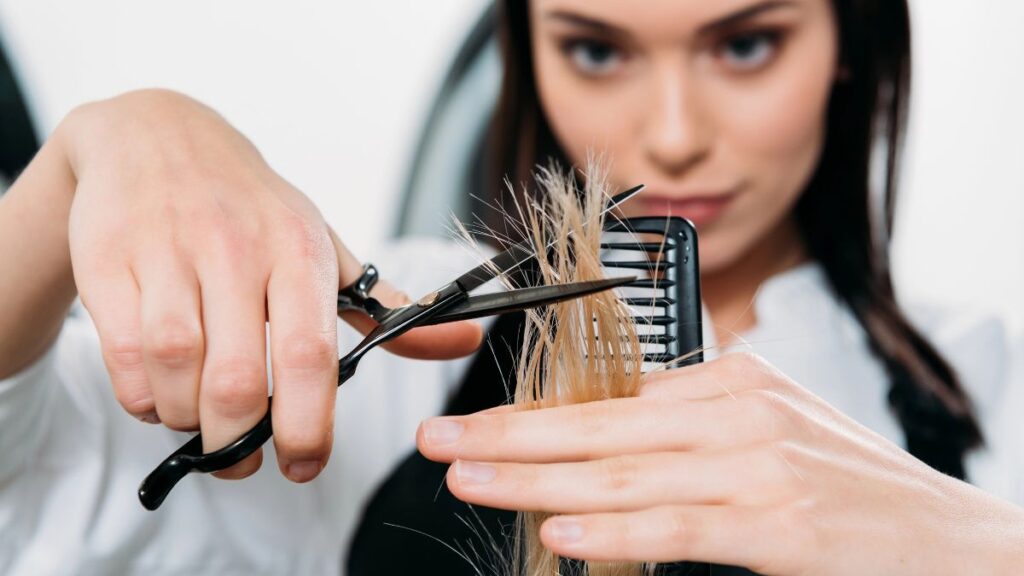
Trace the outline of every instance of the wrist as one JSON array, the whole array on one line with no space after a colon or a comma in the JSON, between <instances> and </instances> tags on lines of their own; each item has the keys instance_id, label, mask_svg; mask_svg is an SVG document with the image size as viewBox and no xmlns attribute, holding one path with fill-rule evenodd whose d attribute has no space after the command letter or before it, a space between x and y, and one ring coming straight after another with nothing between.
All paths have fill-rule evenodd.
<instances>
[{"instance_id":1,"label":"wrist","mask_svg":"<svg viewBox=\"0 0 1024 576\"><path fill-rule=\"evenodd\" d=\"M42 355L58 334L67 310L77 294L71 264L68 230L70 208L76 184L60 136L49 139L6 194L0 207L0 260L3 264L3 272L0 276L0 298L5 304L0 310L0 378L13 374L29 365Z\"/></svg>"},{"instance_id":2,"label":"wrist","mask_svg":"<svg viewBox=\"0 0 1024 576\"><path fill-rule=\"evenodd\" d=\"M215 111L204 104L183 94L164 89L144 89L81 105L69 113L59 128L71 169L80 181L87 178L92 170L106 177L113 171L143 165L149 173L162 174L177 180L193 178L200 182L209 179L209 175L227 171L264 177L270 170L254 146ZM229 170L232 165L239 170Z\"/></svg>"},{"instance_id":3,"label":"wrist","mask_svg":"<svg viewBox=\"0 0 1024 576\"><path fill-rule=\"evenodd\" d=\"M940 547L946 553L933 556L937 562L932 574L955 573L960 574L969 573L1010 576L1020 574L1024 558L1024 509L961 481L954 481L959 487L947 495L949 518L946 543Z\"/></svg>"},{"instance_id":4,"label":"wrist","mask_svg":"<svg viewBox=\"0 0 1024 576\"><path fill-rule=\"evenodd\" d=\"M196 102L181 94L166 90L148 89L129 92L107 99L88 102L75 107L58 126L52 138L60 143L73 173L80 179L94 165L113 159L119 162L126 161L125 155L141 149L148 154L156 143L172 140L174 131L181 132L181 123L187 108L201 106Z\"/></svg>"}]
</instances>

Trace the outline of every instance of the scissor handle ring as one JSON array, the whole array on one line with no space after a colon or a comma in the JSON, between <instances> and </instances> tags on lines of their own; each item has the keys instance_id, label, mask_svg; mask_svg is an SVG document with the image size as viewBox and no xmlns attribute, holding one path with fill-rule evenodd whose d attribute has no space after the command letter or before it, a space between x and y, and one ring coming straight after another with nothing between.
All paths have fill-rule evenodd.
<instances>
[{"instance_id":1,"label":"scissor handle ring","mask_svg":"<svg viewBox=\"0 0 1024 576\"><path fill-rule=\"evenodd\" d=\"M339 291L337 303L339 313L354 310L364 312L377 321L386 313L391 311L369 295L379 279L379 272L373 264L368 263L363 266L362 274L351 284Z\"/></svg>"}]
</instances>

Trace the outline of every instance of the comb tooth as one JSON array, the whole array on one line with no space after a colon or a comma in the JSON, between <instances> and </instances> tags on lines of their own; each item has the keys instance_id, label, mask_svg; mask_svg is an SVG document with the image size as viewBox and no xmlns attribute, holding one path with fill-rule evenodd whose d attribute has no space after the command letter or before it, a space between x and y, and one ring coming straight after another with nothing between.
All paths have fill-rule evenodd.
<instances>
[{"instance_id":1,"label":"comb tooth","mask_svg":"<svg viewBox=\"0 0 1024 576\"><path fill-rule=\"evenodd\" d=\"M655 263L648 262L626 261L602 261L602 265L606 267L613 268L641 270L647 270L656 273L662 273L674 267L673 263L661 260Z\"/></svg>"},{"instance_id":2,"label":"comb tooth","mask_svg":"<svg viewBox=\"0 0 1024 576\"><path fill-rule=\"evenodd\" d=\"M629 283L625 286L636 288L661 289L666 289L674 287L676 284L674 281L665 279L639 279Z\"/></svg>"},{"instance_id":3,"label":"comb tooth","mask_svg":"<svg viewBox=\"0 0 1024 576\"><path fill-rule=\"evenodd\" d=\"M653 326L668 326L673 324L677 321L673 318L668 316L658 316L654 317L646 316L633 316L632 319L635 324L644 326L648 325Z\"/></svg>"},{"instance_id":4,"label":"comb tooth","mask_svg":"<svg viewBox=\"0 0 1024 576\"><path fill-rule=\"evenodd\" d=\"M620 299L626 304L630 306L659 307L665 307L675 305L675 299L664 297L628 297Z\"/></svg>"},{"instance_id":5,"label":"comb tooth","mask_svg":"<svg viewBox=\"0 0 1024 576\"><path fill-rule=\"evenodd\" d=\"M658 252L671 249L675 247L675 242L667 238L665 243L614 242L601 243L600 248L610 250L636 251L647 252Z\"/></svg>"},{"instance_id":6,"label":"comb tooth","mask_svg":"<svg viewBox=\"0 0 1024 576\"><path fill-rule=\"evenodd\" d=\"M637 336L638 340L641 345L659 345L668 346L676 341L676 337L672 335L658 334L638 334ZM624 336L619 340L624 343L628 341ZM601 340L599 336L594 336L595 341L600 342Z\"/></svg>"},{"instance_id":7,"label":"comb tooth","mask_svg":"<svg viewBox=\"0 0 1024 576\"><path fill-rule=\"evenodd\" d=\"M671 354L644 354L644 361L648 362L652 362L662 364L670 362L676 359L676 356Z\"/></svg>"},{"instance_id":8,"label":"comb tooth","mask_svg":"<svg viewBox=\"0 0 1024 576\"><path fill-rule=\"evenodd\" d=\"M641 362L648 363L666 364L675 361L679 355L664 353L660 353L658 354L641 354L637 356L626 354L621 356L624 360L631 361L637 358L639 358ZM600 360L604 358L605 354L598 354L594 355L584 354L582 358L589 360Z\"/></svg>"},{"instance_id":9,"label":"comb tooth","mask_svg":"<svg viewBox=\"0 0 1024 576\"><path fill-rule=\"evenodd\" d=\"M638 335L639 340L642 345L668 345L675 342L676 338L674 336L665 334L647 334L645 335Z\"/></svg>"}]
</instances>

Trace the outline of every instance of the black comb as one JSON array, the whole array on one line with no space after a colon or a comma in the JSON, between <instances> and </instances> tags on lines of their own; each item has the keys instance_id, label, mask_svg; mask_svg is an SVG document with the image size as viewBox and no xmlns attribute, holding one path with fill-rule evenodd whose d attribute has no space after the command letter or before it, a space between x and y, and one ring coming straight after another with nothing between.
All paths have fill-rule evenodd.
<instances>
[{"instance_id":1,"label":"black comb","mask_svg":"<svg viewBox=\"0 0 1024 576\"><path fill-rule=\"evenodd\" d=\"M641 217L606 221L602 241L602 263L606 268L627 270L641 277L619 289L622 301L635 311L633 317L644 352L645 368L673 361L673 367L691 365L703 361L700 287L696 232L690 221L677 217Z\"/></svg>"}]
</instances>

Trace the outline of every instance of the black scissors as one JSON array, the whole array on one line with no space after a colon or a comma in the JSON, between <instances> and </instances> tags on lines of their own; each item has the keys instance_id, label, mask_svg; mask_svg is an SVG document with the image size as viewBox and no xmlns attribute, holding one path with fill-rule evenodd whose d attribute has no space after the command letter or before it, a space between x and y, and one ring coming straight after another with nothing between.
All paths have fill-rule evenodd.
<instances>
[{"instance_id":1,"label":"black scissors","mask_svg":"<svg viewBox=\"0 0 1024 576\"><path fill-rule=\"evenodd\" d=\"M496 277L512 270L535 256L535 249L528 241L512 246L487 262L476 267L410 305L393 309L386 307L369 295L379 276L372 264L365 266L360 279L338 293L338 311L361 311L379 324L351 351L339 360L338 386L353 376L359 361L368 351L416 327L476 318L539 307L596 293L632 282L636 278L628 277L521 289L485 295L471 296L471 292ZM142 504L148 510L156 510L179 480L191 472L212 472L224 469L245 459L273 435L270 409L257 425L232 444L208 454L202 453L202 435L196 435L157 466L143 481L137 493ZM635 195L643 186L637 186L610 199L606 212Z\"/></svg>"}]
</instances>

